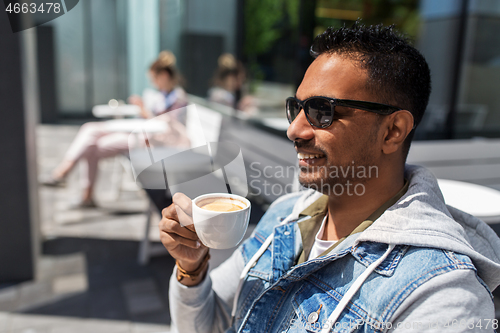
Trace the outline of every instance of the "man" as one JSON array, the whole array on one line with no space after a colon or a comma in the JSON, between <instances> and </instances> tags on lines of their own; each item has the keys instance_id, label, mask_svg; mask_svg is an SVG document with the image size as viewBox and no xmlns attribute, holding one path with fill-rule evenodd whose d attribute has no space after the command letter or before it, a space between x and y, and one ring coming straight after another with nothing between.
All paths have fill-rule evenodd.
<instances>
[{"instance_id":1,"label":"man","mask_svg":"<svg viewBox=\"0 0 500 333\"><path fill-rule=\"evenodd\" d=\"M182 194L174 195L174 205L164 210L160 228L162 242L178 263L170 284L170 305L173 329L182 332L442 332L492 331L498 327L490 291L500 284L500 240L486 224L471 216L446 205L434 176L424 168L404 165L415 126L421 121L430 93L430 73L424 58L390 27L355 25L351 28L329 29L315 39L311 52L315 57L294 97L287 99L287 115L291 123L287 133L298 153L301 184L310 190L284 196L272 204L252 234L225 263L207 274L208 249L200 244L194 232L180 225L179 221L190 221L190 200Z\"/></svg>"}]
</instances>

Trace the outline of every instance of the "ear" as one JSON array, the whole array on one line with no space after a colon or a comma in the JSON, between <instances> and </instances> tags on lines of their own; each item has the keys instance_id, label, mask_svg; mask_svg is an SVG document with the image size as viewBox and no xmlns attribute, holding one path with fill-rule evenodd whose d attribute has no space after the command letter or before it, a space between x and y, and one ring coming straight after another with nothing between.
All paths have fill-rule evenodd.
<instances>
[{"instance_id":1,"label":"ear","mask_svg":"<svg viewBox=\"0 0 500 333\"><path fill-rule=\"evenodd\" d=\"M405 110L401 110L394 113L386 117L385 126L384 140L383 142L382 151L386 154L391 154L398 151L413 128L414 122L413 115L409 111Z\"/></svg>"}]
</instances>

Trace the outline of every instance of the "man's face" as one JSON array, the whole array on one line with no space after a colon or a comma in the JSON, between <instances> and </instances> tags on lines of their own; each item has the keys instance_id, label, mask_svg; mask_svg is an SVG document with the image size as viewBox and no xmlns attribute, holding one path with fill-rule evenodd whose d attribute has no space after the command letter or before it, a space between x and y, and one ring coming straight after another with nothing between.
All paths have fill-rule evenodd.
<instances>
[{"instance_id":1,"label":"man's face","mask_svg":"<svg viewBox=\"0 0 500 333\"><path fill-rule=\"evenodd\" d=\"M332 125L324 129L312 127L308 122L302 109L287 131L288 138L293 141L298 154L300 171L299 182L304 186L314 188L326 194L331 194L336 183L342 185L364 183L370 178L378 176L378 164L381 151L379 130L380 126L379 116L375 113L343 107L336 107ZM296 93L296 97L301 100L315 96L321 96L344 99L379 102L376 97L366 88L367 74L355 61L336 55L323 54L316 59L308 69Z\"/></svg>"}]
</instances>

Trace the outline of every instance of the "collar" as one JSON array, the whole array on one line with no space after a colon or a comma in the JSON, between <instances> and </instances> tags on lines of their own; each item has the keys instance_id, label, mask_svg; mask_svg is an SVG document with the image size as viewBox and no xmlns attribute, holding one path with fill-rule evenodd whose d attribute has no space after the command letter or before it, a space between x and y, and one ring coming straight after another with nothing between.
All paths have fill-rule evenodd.
<instances>
[{"instance_id":1,"label":"collar","mask_svg":"<svg viewBox=\"0 0 500 333\"><path fill-rule=\"evenodd\" d=\"M302 239L302 251L298 259L298 264L306 261L308 257L315 240L315 236L319 230L322 221L328 209L328 195L323 195L299 214L299 217L310 216L311 218L300 223L298 223ZM349 236L354 234L363 232L366 229L390 207L396 203L407 191L409 186L409 181L405 178L403 187L392 197L384 203L377 209L366 219L359 224L348 236L342 238L334 244L326 251L321 255L324 255L330 252L344 240Z\"/></svg>"}]
</instances>

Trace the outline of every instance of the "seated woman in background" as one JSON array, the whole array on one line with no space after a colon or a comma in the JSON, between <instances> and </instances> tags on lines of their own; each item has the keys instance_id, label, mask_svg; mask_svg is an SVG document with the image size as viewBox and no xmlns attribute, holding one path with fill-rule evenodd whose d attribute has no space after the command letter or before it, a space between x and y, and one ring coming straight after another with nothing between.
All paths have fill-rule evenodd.
<instances>
[{"instance_id":1,"label":"seated woman in background","mask_svg":"<svg viewBox=\"0 0 500 333\"><path fill-rule=\"evenodd\" d=\"M91 122L83 124L65 155L62 162L54 169L50 177L41 183L48 186L59 186L63 184L66 177L80 160L85 159L87 168L85 178L83 197L79 207L84 208L96 207L93 197L93 190L97 175L99 159L111 157L129 150L129 133L121 132L112 132L107 130L106 122ZM186 93L178 85L180 75L175 66L176 58L170 51L162 51L157 59L149 68L149 73L152 84L158 89L159 93L155 94L145 94L144 99L136 95L130 97L129 102L142 108L140 114L142 118L151 118L168 112L171 117L167 117L169 134L162 136L170 141L164 144L175 146L189 146L189 141L183 124L185 120L184 109L180 109L187 105Z\"/></svg>"},{"instance_id":2,"label":"seated woman in background","mask_svg":"<svg viewBox=\"0 0 500 333\"><path fill-rule=\"evenodd\" d=\"M128 100L130 104L138 105L141 109L141 117L147 119L167 112L181 122L185 123L184 115L182 114L182 110L177 110L187 105L187 98L186 93L179 85L181 76L175 66L176 60L175 56L169 51L162 51L156 61L152 63L149 69L149 74L152 84L158 89L158 93L154 94L148 89L146 89L143 97L136 95L130 96ZM163 98L158 98L159 95Z\"/></svg>"},{"instance_id":3,"label":"seated woman in background","mask_svg":"<svg viewBox=\"0 0 500 333\"><path fill-rule=\"evenodd\" d=\"M244 67L241 62L237 61L234 56L228 53L225 53L218 57L218 67L214 75L213 82L213 87L208 90L208 100L214 102L228 106L240 111L251 112L255 112L255 100L250 96L243 96L243 87L246 80L246 73Z\"/></svg>"}]
</instances>

